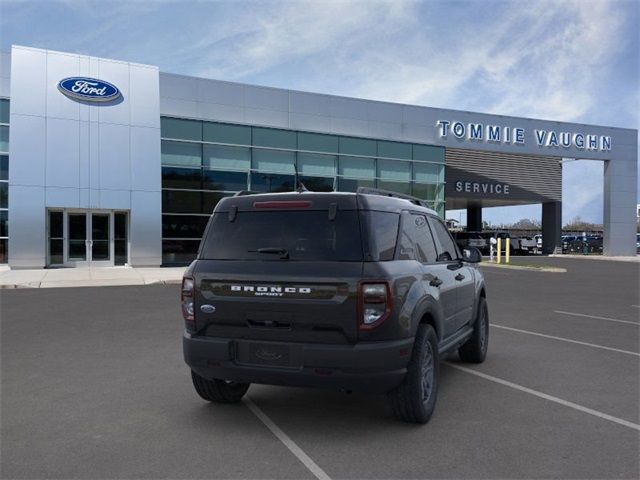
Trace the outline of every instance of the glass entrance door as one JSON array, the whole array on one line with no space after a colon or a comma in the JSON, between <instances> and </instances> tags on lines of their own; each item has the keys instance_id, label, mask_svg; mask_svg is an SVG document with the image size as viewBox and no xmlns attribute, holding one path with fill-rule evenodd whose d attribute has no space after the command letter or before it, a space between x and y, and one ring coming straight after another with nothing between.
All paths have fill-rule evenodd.
<instances>
[{"instance_id":1,"label":"glass entrance door","mask_svg":"<svg viewBox=\"0 0 640 480\"><path fill-rule=\"evenodd\" d=\"M67 262L73 262L74 263L87 261L87 246L88 242L87 215L86 213L68 213L67 218Z\"/></svg>"},{"instance_id":2,"label":"glass entrance door","mask_svg":"<svg viewBox=\"0 0 640 480\"><path fill-rule=\"evenodd\" d=\"M93 213L90 215L91 227L91 236L88 240L91 248L91 257L90 261L95 264L100 263L100 264L113 265L112 258L112 239L110 233L111 229L110 226L112 222L112 213Z\"/></svg>"},{"instance_id":3,"label":"glass entrance door","mask_svg":"<svg viewBox=\"0 0 640 480\"><path fill-rule=\"evenodd\" d=\"M128 212L73 210L48 210L47 266L69 266L73 267L90 266L106 266L123 265L128 263Z\"/></svg>"}]
</instances>

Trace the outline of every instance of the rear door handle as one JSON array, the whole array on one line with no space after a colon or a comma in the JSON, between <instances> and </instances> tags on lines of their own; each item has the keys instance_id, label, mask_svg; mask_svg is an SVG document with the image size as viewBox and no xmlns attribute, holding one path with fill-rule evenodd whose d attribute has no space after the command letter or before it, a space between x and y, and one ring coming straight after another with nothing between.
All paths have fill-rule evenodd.
<instances>
[{"instance_id":1,"label":"rear door handle","mask_svg":"<svg viewBox=\"0 0 640 480\"><path fill-rule=\"evenodd\" d=\"M466 278L465 277L465 276L459 273L460 274L458 274L454 277L456 281L461 281Z\"/></svg>"},{"instance_id":2,"label":"rear door handle","mask_svg":"<svg viewBox=\"0 0 640 480\"><path fill-rule=\"evenodd\" d=\"M444 282L437 277L434 277L429 283L429 285L434 287L438 287Z\"/></svg>"}]
</instances>

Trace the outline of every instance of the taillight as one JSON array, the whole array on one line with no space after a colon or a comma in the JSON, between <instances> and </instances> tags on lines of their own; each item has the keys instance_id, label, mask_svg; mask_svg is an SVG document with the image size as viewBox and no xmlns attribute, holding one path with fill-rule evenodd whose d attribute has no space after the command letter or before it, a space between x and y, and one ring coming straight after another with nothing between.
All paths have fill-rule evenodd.
<instances>
[{"instance_id":1,"label":"taillight","mask_svg":"<svg viewBox=\"0 0 640 480\"><path fill-rule=\"evenodd\" d=\"M194 312L194 279L187 277L183 277L181 292L181 304L183 317L188 329L192 329L195 327Z\"/></svg>"},{"instance_id":2,"label":"taillight","mask_svg":"<svg viewBox=\"0 0 640 480\"><path fill-rule=\"evenodd\" d=\"M359 287L358 303L359 307L359 329L364 330L375 328L388 318L391 313L392 307L392 298L388 282L368 282L366 283L361 283Z\"/></svg>"}]
</instances>

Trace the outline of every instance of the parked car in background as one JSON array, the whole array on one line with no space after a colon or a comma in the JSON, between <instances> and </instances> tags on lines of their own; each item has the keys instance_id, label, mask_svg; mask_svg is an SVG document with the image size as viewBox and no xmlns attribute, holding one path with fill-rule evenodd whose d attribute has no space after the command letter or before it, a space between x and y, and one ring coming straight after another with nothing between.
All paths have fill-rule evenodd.
<instances>
[{"instance_id":1,"label":"parked car in background","mask_svg":"<svg viewBox=\"0 0 640 480\"><path fill-rule=\"evenodd\" d=\"M472 247L478 248L483 254L488 253L489 247L489 243L488 239L483 237L480 232L475 232L457 231L455 232L451 232L458 246L461 250L465 248Z\"/></svg>"},{"instance_id":2,"label":"parked car in background","mask_svg":"<svg viewBox=\"0 0 640 480\"><path fill-rule=\"evenodd\" d=\"M636 237L636 241L637 253L639 253L640 255L640 233L638 233Z\"/></svg>"}]
</instances>

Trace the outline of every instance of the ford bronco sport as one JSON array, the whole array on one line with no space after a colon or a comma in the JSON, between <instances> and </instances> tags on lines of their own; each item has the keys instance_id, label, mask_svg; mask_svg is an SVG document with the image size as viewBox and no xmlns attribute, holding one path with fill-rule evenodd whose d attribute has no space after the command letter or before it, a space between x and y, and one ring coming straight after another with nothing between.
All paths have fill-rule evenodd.
<instances>
[{"instance_id":1,"label":"ford bronco sport","mask_svg":"<svg viewBox=\"0 0 640 480\"><path fill-rule=\"evenodd\" d=\"M433 413L437 397L440 359L456 350L463 361L479 363L486 358L489 328L484 278L475 265L482 259L478 250L470 247L461 253L438 215L415 198L369 189L361 189L356 193L313 193L241 194L220 200L208 222L196 260L188 268L183 278L181 300L185 326L183 344L185 361L189 365L195 390L203 399L214 402L238 402L252 383L294 386L328 387L336 389L386 393L395 416L401 420L426 424Z\"/></svg>"}]
</instances>

